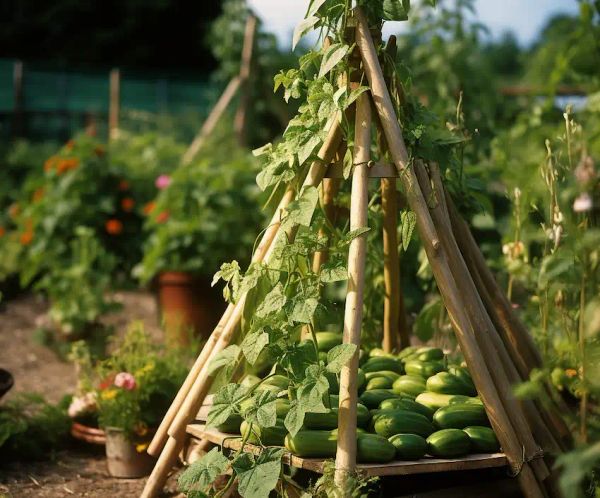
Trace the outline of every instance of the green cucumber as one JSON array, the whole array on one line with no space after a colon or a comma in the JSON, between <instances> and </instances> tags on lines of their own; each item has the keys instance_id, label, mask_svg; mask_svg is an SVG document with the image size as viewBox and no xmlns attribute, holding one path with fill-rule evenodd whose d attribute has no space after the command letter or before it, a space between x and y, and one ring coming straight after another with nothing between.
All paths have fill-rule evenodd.
<instances>
[{"instance_id":1,"label":"green cucumber","mask_svg":"<svg viewBox=\"0 0 600 498\"><path fill-rule=\"evenodd\" d=\"M473 394L473 391L458 377L448 372L440 372L428 378L426 383L427 391L445 394L455 394L469 396Z\"/></svg>"},{"instance_id":2,"label":"green cucumber","mask_svg":"<svg viewBox=\"0 0 600 498\"><path fill-rule=\"evenodd\" d=\"M396 448L387 439L376 434L363 433L357 433L357 461L361 463L386 463L394 459L396 452Z\"/></svg>"},{"instance_id":3,"label":"green cucumber","mask_svg":"<svg viewBox=\"0 0 600 498\"><path fill-rule=\"evenodd\" d=\"M452 374L456 376L466 387L468 391L467 395L472 396L477 396L477 391L471 376L467 368L466 367L458 366L453 365L453 366L448 367L448 371Z\"/></svg>"},{"instance_id":4,"label":"green cucumber","mask_svg":"<svg viewBox=\"0 0 600 498\"><path fill-rule=\"evenodd\" d=\"M471 443L471 451L475 453L494 453L499 451L500 447L496 436L493 430L489 427L477 426L464 427L463 431L469 436Z\"/></svg>"},{"instance_id":5,"label":"green cucumber","mask_svg":"<svg viewBox=\"0 0 600 498\"><path fill-rule=\"evenodd\" d=\"M400 374L403 373L402 364L398 359L390 357L374 357L368 359L361 367L365 373L381 371L392 371L396 372Z\"/></svg>"},{"instance_id":6,"label":"green cucumber","mask_svg":"<svg viewBox=\"0 0 600 498\"><path fill-rule=\"evenodd\" d=\"M336 374L328 371L327 370L324 374L328 381L329 385L329 393L332 394L336 394L336 396L339 392L339 384L338 379Z\"/></svg>"},{"instance_id":7,"label":"green cucumber","mask_svg":"<svg viewBox=\"0 0 600 498\"><path fill-rule=\"evenodd\" d=\"M405 375L400 377L393 383L392 390L396 394L414 398L426 390L426 382L422 377L413 375Z\"/></svg>"},{"instance_id":8,"label":"green cucumber","mask_svg":"<svg viewBox=\"0 0 600 498\"><path fill-rule=\"evenodd\" d=\"M369 352L369 356L370 358L379 357L387 357L396 358L396 356L392 353L385 352L383 349L379 348L374 348Z\"/></svg>"},{"instance_id":9,"label":"green cucumber","mask_svg":"<svg viewBox=\"0 0 600 498\"><path fill-rule=\"evenodd\" d=\"M417 360L425 362L430 361L442 360L444 357L444 353L440 348L432 347L421 347L415 351L414 355Z\"/></svg>"},{"instance_id":10,"label":"green cucumber","mask_svg":"<svg viewBox=\"0 0 600 498\"><path fill-rule=\"evenodd\" d=\"M398 358L402 360L403 360L412 355L416 352L419 348L415 346L410 346L405 348L398 354Z\"/></svg>"},{"instance_id":11,"label":"green cucumber","mask_svg":"<svg viewBox=\"0 0 600 498\"><path fill-rule=\"evenodd\" d=\"M289 411L290 409L290 403L289 399L285 398L277 398L276 403L276 415L278 418L285 419L285 417Z\"/></svg>"},{"instance_id":12,"label":"green cucumber","mask_svg":"<svg viewBox=\"0 0 600 498\"><path fill-rule=\"evenodd\" d=\"M368 381L365 390L381 389L390 389L394 383L394 381L387 377L374 377Z\"/></svg>"},{"instance_id":13,"label":"green cucumber","mask_svg":"<svg viewBox=\"0 0 600 498\"><path fill-rule=\"evenodd\" d=\"M286 449L296 455L305 458L331 458L335 457L337 448L337 433L333 435L331 431L317 430L300 430L294 436L287 434L284 441Z\"/></svg>"},{"instance_id":14,"label":"green cucumber","mask_svg":"<svg viewBox=\"0 0 600 498\"><path fill-rule=\"evenodd\" d=\"M318 351L323 352L327 352L336 346L342 344L343 338L342 334L337 332L321 331L323 332L316 332L315 334L317 342Z\"/></svg>"},{"instance_id":15,"label":"green cucumber","mask_svg":"<svg viewBox=\"0 0 600 498\"><path fill-rule=\"evenodd\" d=\"M444 370L444 363L437 361L429 361L425 362L414 360L405 362L405 368L406 374L416 376L420 376L426 379L435 374L439 372Z\"/></svg>"},{"instance_id":16,"label":"green cucumber","mask_svg":"<svg viewBox=\"0 0 600 498\"><path fill-rule=\"evenodd\" d=\"M403 398L399 399L391 398L381 402L379 408L382 410L407 410L419 413L425 416L431 421L435 411L426 406L416 402L411 399Z\"/></svg>"},{"instance_id":17,"label":"green cucumber","mask_svg":"<svg viewBox=\"0 0 600 498\"><path fill-rule=\"evenodd\" d=\"M422 436L415 434L397 434L390 437L389 440L396 449L396 458L400 460L417 460L423 458L427 452L427 441Z\"/></svg>"},{"instance_id":18,"label":"green cucumber","mask_svg":"<svg viewBox=\"0 0 600 498\"><path fill-rule=\"evenodd\" d=\"M257 376L252 374L248 374L244 376L244 377L239 384L245 387L250 388L254 386L260 382L262 380Z\"/></svg>"},{"instance_id":19,"label":"green cucumber","mask_svg":"<svg viewBox=\"0 0 600 498\"><path fill-rule=\"evenodd\" d=\"M443 429L449 428L462 429L469 426L490 426L484 407L481 405L462 403L456 403L441 408L436 411L433 418L434 423L439 427Z\"/></svg>"},{"instance_id":20,"label":"green cucumber","mask_svg":"<svg viewBox=\"0 0 600 498\"><path fill-rule=\"evenodd\" d=\"M432 423L423 415L411 411L403 410L395 410L382 412L376 416L374 427L376 433L387 438L397 434L405 433L416 434L426 437L434 431Z\"/></svg>"},{"instance_id":21,"label":"green cucumber","mask_svg":"<svg viewBox=\"0 0 600 498\"><path fill-rule=\"evenodd\" d=\"M240 426L244 420L240 414L235 413L230 415L229 415L225 421L216 428L221 432L231 434L240 434Z\"/></svg>"},{"instance_id":22,"label":"green cucumber","mask_svg":"<svg viewBox=\"0 0 600 498\"><path fill-rule=\"evenodd\" d=\"M338 427L338 408L336 406L323 413L317 413L307 412L305 415L304 424L307 429L330 430ZM368 424L371 416L367 407L359 403L357 405L357 427L366 427Z\"/></svg>"},{"instance_id":23,"label":"green cucumber","mask_svg":"<svg viewBox=\"0 0 600 498\"><path fill-rule=\"evenodd\" d=\"M361 390L366 384L366 375L362 369L358 367L357 376L357 390Z\"/></svg>"},{"instance_id":24,"label":"green cucumber","mask_svg":"<svg viewBox=\"0 0 600 498\"><path fill-rule=\"evenodd\" d=\"M262 381L261 387L266 386L275 386L282 390L286 390L289 386L289 380L285 375L276 374Z\"/></svg>"},{"instance_id":25,"label":"green cucumber","mask_svg":"<svg viewBox=\"0 0 600 498\"><path fill-rule=\"evenodd\" d=\"M378 371L370 372L366 374L364 374L366 378L367 381L377 377L384 377L389 378L393 381L395 381L401 375L398 373L393 371L389 371L383 370L385 371Z\"/></svg>"},{"instance_id":26,"label":"green cucumber","mask_svg":"<svg viewBox=\"0 0 600 498\"><path fill-rule=\"evenodd\" d=\"M469 453L471 446L471 441L468 435L462 430L449 428L437 431L430 435L427 439L427 450L430 455L441 458L450 458L463 456Z\"/></svg>"},{"instance_id":27,"label":"green cucumber","mask_svg":"<svg viewBox=\"0 0 600 498\"><path fill-rule=\"evenodd\" d=\"M359 396L359 401L368 408L371 409L377 408L382 401L389 398L399 398L399 396L390 390L382 389L374 389L372 390L365 391Z\"/></svg>"},{"instance_id":28,"label":"green cucumber","mask_svg":"<svg viewBox=\"0 0 600 498\"><path fill-rule=\"evenodd\" d=\"M268 428L261 428L256 424L252 424L252 432L248 435L250 428L250 424L244 420L240 427L240 432L243 437L248 436L248 442L254 444L261 444L265 446L283 446L285 437L287 433L287 431L282 420L277 418L276 425Z\"/></svg>"},{"instance_id":29,"label":"green cucumber","mask_svg":"<svg viewBox=\"0 0 600 498\"><path fill-rule=\"evenodd\" d=\"M457 403L464 403L469 401L470 397L459 395L454 395L435 393L426 391L416 396L415 401L430 408L435 411L454 402Z\"/></svg>"}]
</instances>

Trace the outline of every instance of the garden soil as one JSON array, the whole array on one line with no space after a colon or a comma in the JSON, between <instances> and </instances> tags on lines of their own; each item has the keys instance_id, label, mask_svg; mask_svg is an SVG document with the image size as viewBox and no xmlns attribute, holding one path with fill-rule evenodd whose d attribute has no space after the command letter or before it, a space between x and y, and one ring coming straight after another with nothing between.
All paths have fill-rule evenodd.
<instances>
[{"instance_id":1,"label":"garden soil","mask_svg":"<svg viewBox=\"0 0 600 498\"><path fill-rule=\"evenodd\" d=\"M74 441L72 448L56 455L52 460L45 462L16 462L0 468L0 498L18 498L91 497L127 498L140 496L146 479L115 479L108 475L102 448L94 448ZM76 375L73 365L63 360L51 349L40 342L38 329L46 323L47 302L33 296L25 296L3 304L0 310L0 366L10 371L15 379L15 385L5 399L17 392L33 391L42 393L48 401L57 402L66 394L74 393L76 383ZM157 341L162 340L162 332L159 326L155 299L152 294L144 292L119 292L114 296L123 306L121 310L106 319L106 323L114 325L116 335L122 335L128 323L135 319L143 321L147 329ZM172 476L167 484L165 496L176 496L176 476Z\"/></svg>"}]
</instances>

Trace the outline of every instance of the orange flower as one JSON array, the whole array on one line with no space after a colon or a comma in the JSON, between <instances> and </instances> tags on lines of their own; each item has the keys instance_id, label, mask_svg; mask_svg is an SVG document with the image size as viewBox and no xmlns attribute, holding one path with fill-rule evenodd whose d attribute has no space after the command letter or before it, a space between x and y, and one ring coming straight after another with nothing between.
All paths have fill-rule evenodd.
<instances>
[{"instance_id":1,"label":"orange flower","mask_svg":"<svg viewBox=\"0 0 600 498\"><path fill-rule=\"evenodd\" d=\"M135 205L135 201L132 198L128 197L121 200L121 206L124 211L128 212L132 211Z\"/></svg>"},{"instance_id":2,"label":"orange flower","mask_svg":"<svg viewBox=\"0 0 600 498\"><path fill-rule=\"evenodd\" d=\"M123 229L123 225L122 225L121 221L120 221L116 219L109 219L105 224L105 228L108 233L112 235L117 235L121 233Z\"/></svg>"},{"instance_id":3,"label":"orange flower","mask_svg":"<svg viewBox=\"0 0 600 498\"><path fill-rule=\"evenodd\" d=\"M0 237L3 237L4 236L6 232L4 227L0 226Z\"/></svg>"},{"instance_id":4,"label":"orange flower","mask_svg":"<svg viewBox=\"0 0 600 498\"><path fill-rule=\"evenodd\" d=\"M20 236L20 243L23 245L28 245L32 242L33 238L33 232L29 231L25 231L27 232L23 232Z\"/></svg>"},{"instance_id":5,"label":"orange flower","mask_svg":"<svg viewBox=\"0 0 600 498\"><path fill-rule=\"evenodd\" d=\"M75 145L75 141L74 140L70 140L65 144L65 148L68 150L72 150L73 149Z\"/></svg>"},{"instance_id":6,"label":"orange flower","mask_svg":"<svg viewBox=\"0 0 600 498\"><path fill-rule=\"evenodd\" d=\"M570 378L577 376L577 370L576 370L572 368L569 368L565 370L566 375Z\"/></svg>"},{"instance_id":7,"label":"orange flower","mask_svg":"<svg viewBox=\"0 0 600 498\"><path fill-rule=\"evenodd\" d=\"M53 156L51 157L45 161L44 166L44 171L46 172L50 172L55 166L57 159L55 156Z\"/></svg>"},{"instance_id":8,"label":"orange flower","mask_svg":"<svg viewBox=\"0 0 600 498\"><path fill-rule=\"evenodd\" d=\"M79 159L77 158L69 158L67 159L63 159L59 161L57 168L57 174L61 174L67 171L77 168L79 164Z\"/></svg>"},{"instance_id":9,"label":"orange flower","mask_svg":"<svg viewBox=\"0 0 600 498\"><path fill-rule=\"evenodd\" d=\"M151 202L146 203L143 208L143 213L146 215L150 215L154 210L156 206L155 202L151 201Z\"/></svg>"},{"instance_id":10,"label":"orange flower","mask_svg":"<svg viewBox=\"0 0 600 498\"><path fill-rule=\"evenodd\" d=\"M33 194L33 202L39 202L44 196L44 187L39 187L41 188L36 189Z\"/></svg>"},{"instance_id":11,"label":"orange flower","mask_svg":"<svg viewBox=\"0 0 600 498\"><path fill-rule=\"evenodd\" d=\"M166 222L169 218L170 214L168 211L163 211L157 215L156 218L156 222L158 223L162 223Z\"/></svg>"},{"instance_id":12,"label":"orange flower","mask_svg":"<svg viewBox=\"0 0 600 498\"><path fill-rule=\"evenodd\" d=\"M94 148L94 153L99 157L103 157L105 153L105 148L100 145L99 145Z\"/></svg>"},{"instance_id":13,"label":"orange flower","mask_svg":"<svg viewBox=\"0 0 600 498\"><path fill-rule=\"evenodd\" d=\"M19 204L16 202L11 204L8 210L9 216L14 219L20 214L20 208Z\"/></svg>"},{"instance_id":14,"label":"orange flower","mask_svg":"<svg viewBox=\"0 0 600 498\"><path fill-rule=\"evenodd\" d=\"M125 191L129 189L130 185L128 181L126 180L121 180L118 185L118 190L121 191Z\"/></svg>"}]
</instances>

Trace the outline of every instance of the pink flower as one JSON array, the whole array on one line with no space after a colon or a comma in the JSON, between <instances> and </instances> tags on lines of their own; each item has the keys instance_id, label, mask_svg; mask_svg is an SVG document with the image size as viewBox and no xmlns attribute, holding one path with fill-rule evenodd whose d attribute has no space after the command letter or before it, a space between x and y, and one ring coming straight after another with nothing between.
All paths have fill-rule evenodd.
<instances>
[{"instance_id":1,"label":"pink flower","mask_svg":"<svg viewBox=\"0 0 600 498\"><path fill-rule=\"evenodd\" d=\"M592 206L592 199L589 194L584 192L579 195L575 200L573 206L573 210L578 213L585 212L591 210Z\"/></svg>"},{"instance_id":2,"label":"pink flower","mask_svg":"<svg viewBox=\"0 0 600 498\"><path fill-rule=\"evenodd\" d=\"M121 372L116 375L114 382L114 385L117 387L122 388L126 390L132 390L136 388L136 383L135 379L133 375L127 372Z\"/></svg>"},{"instance_id":3,"label":"pink flower","mask_svg":"<svg viewBox=\"0 0 600 498\"><path fill-rule=\"evenodd\" d=\"M156 178L155 185L158 189L162 190L168 187L171 181L171 178L167 175L162 174L164 175L161 175Z\"/></svg>"}]
</instances>

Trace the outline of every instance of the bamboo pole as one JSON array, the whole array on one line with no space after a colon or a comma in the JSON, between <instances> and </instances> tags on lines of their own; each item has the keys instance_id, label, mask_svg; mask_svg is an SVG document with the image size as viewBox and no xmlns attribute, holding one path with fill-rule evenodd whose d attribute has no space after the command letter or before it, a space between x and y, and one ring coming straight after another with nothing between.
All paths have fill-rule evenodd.
<instances>
[{"instance_id":1,"label":"bamboo pole","mask_svg":"<svg viewBox=\"0 0 600 498\"><path fill-rule=\"evenodd\" d=\"M110 71L109 82L109 126L109 139L115 138L118 133L120 106L120 95L121 77L119 68L115 68Z\"/></svg>"},{"instance_id":2,"label":"bamboo pole","mask_svg":"<svg viewBox=\"0 0 600 498\"><path fill-rule=\"evenodd\" d=\"M335 217L335 210L334 199L340 187L340 179L332 178L324 178L322 184L322 196L321 203L324 214L329 223L333 224ZM328 260L328 252L327 247L323 249L315 252L313 256L312 267L313 272L317 273L322 265ZM319 231L319 238L325 237L327 233L326 229L322 227Z\"/></svg>"},{"instance_id":3,"label":"bamboo pole","mask_svg":"<svg viewBox=\"0 0 600 498\"><path fill-rule=\"evenodd\" d=\"M337 486L344 491L344 496L348 495L344 488L347 476L355 470L357 445L356 417L357 401L357 376L363 309L366 251L366 235L364 234L352 240L349 248L348 263L348 284L345 305L343 340L344 344L354 344L357 348L352 358L342 369L340 375L338 428L335 480ZM370 159L371 133L371 107L368 95L364 92L357 100L355 123L354 168L352 179L350 218L350 230L355 230L367 226L368 198L368 174L367 165Z\"/></svg>"},{"instance_id":4,"label":"bamboo pole","mask_svg":"<svg viewBox=\"0 0 600 498\"><path fill-rule=\"evenodd\" d=\"M185 430L188 423L195 417L211 387L214 379L207 372L212 358L228 346L242 317L246 295L244 294L233 308L229 321L225 325L206 362L192 383L186 397L176 414L168 430L169 437L162 452L142 493L141 498L154 498L162 488L185 440ZM325 173L327 165L332 159L341 142L341 129L338 118L334 116L330 122L331 127L325 141L319 151L318 155L319 159L312 163L303 184L303 188L310 186L318 186ZM267 250L263 260L268 261L277 245L276 240L273 240Z\"/></svg>"},{"instance_id":5,"label":"bamboo pole","mask_svg":"<svg viewBox=\"0 0 600 498\"><path fill-rule=\"evenodd\" d=\"M176 414L189 393L191 387L210 356L214 347L228 322L231 318L235 305L230 303L226 309L222 317L208 339L166 414L163 419L147 451L151 456L158 456L168 437L168 430ZM291 184L284 194L252 257L252 263L263 261L266 252L274 239L279 229L280 223L284 210L293 199L295 190Z\"/></svg>"},{"instance_id":6,"label":"bamboo pole","mask_svg":"<svg viewBox=\"0 0 600 498\"><path fill-rule=\"evenodd\" d=\"M396 115L377 58L377 54L370 35L366 19L360 8L356 8L355 13L358 22L356 40L363 61L363 65L386 138L390 153L397 168L407 193L407 199L417 218L417 226L427 254L447 309L468 364L472 366L474 381L484 403L488 408L491 422L513 469L517 473L524 493L529 497L543 497L543 493L528 463L522 460L521 448L483 359L472 328L459 297L461 295L449 267L449 263L445 252L441 246L424 198L412 169L408 167L408 156Z\"/></svg>"},{"instance_id":7,"label":"bamboo pole","mask_svg":"<svg viewBox=\"0 0 600 498\"><path fill-rule=\"evenodd\" d=\"M236 76L231 79L207 118L203 124L200 130L182 157L182 165L188 165L194 158L204 143L206 139L212 132L216 126L219 120L232 100L240 85L240 77Z\"/></svg>"},{"instance_id":8,"label":"bamboo pole","mask_svg":"<svg viewBox=\"0 0 600 498\"><path fill-rule=\"evenodd\" d=\"M457 285L461 292L465 310L474 330L477 330L476 339L483 354L483 359L497 389L501 402L505 408L519 441L523 444L526 459L533 459L531 464L540 482L547 478L549 473L544 461L535 457L542 451L534 439L522 408L513 395L512 385L521 381L486 311L452 233L442 184L438 174L434 192L430 184L430 180L421 161L415 161L415 170L425 197L437 201L430 211L448 257L450 268Z\"/></svg>"},{"instance_id":9,"label":"bamboo pole","mask_svg":"<svg viewBox=\"0 0 600 498\"><path fill-rule=\"evenodd\" d=\"M250 96L250 80L254 43L257 25L257 18L251 13L246 22L242 52L242 58L239 77L240 77L240 101L234 119L234 129L241 147L246 145L246 125Z\"/></svg>"}]
</instances>

